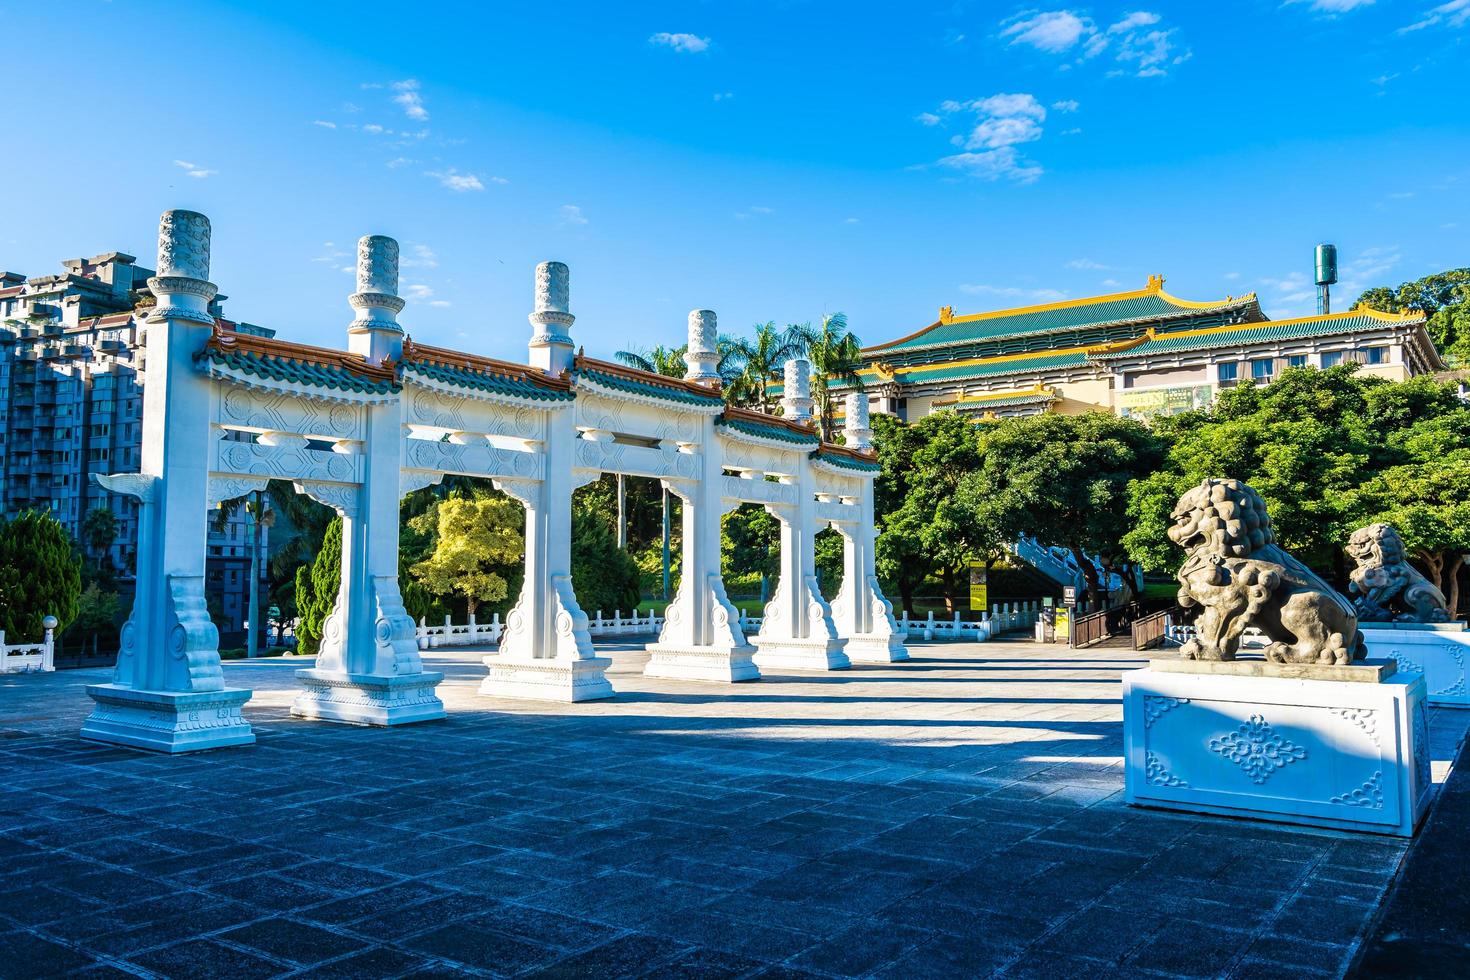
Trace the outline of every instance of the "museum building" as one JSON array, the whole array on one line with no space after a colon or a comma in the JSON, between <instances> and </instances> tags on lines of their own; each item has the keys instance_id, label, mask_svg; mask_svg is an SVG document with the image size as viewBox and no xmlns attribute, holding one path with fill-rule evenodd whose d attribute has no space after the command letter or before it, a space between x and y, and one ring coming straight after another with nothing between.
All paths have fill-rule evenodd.
<instances>
[{"instance_id":1,"label":"museum building","mask_svg":"<svg viewBox=\"0 0 1470 980\"><path fill-rule=\"evenodd\" d=\"M1254 293L1212 302L1184 301L1165 292L1163 276L1151 276L1143 289L963 316L944 306L934 322L899 339L865 348L860 376L874 409L911 421L937 410L953 409L980 419L1104 410L1134 417L1173 413L1209 405L1217 390L1244 382L1268 383L1287 368L1358 363L1363 372L1396 380L1444 369L1419 313L1390 314L1364 308L1284 320L1269 320Z\"/></svg>"}]
</instances>

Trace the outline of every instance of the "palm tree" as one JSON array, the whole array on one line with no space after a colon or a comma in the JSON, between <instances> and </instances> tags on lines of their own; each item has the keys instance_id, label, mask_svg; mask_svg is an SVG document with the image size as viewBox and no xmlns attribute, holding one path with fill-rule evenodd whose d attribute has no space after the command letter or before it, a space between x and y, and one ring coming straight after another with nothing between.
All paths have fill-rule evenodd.
<instances>
[{"instance_id":1,"label":"palm tree","mask_svg":"<svg viewBox=\"0 0 1470 980\"><path fill-rule=\"evenodd\" d=\"M687 365L683 357L688 345L668 349L661 344L647 351L631 350L620 350L615 353L615 359L625 366L638 370L676 378L683 378L687 372Z\"/></svg>"},{"instance_id":2,"label":"palm tree","mask_svg":"<svg viewBox=\"0 0 1470 980\"><path fill-rule=\"evenodd\" d=\"M861 391L863 386L858 372L862 365L861 341L848 330L846 314L839 312L831 314L824 314L820 328L814 328L808 323L789 328L800 338L802 352L812 364L812 393L817 405L823 438L830 441L833 437L834 397L831 389L835 384Z\"/></svg>"},{"instance_id":3,"label":"palm tree","mask_svg":"<svg viewBox=\"0 0 1470 980\"><path fill-rule=\"evenodd\" d=\"M721 362L721 372L723 376L726 360L730 361L734 378L728 386L729 400L739 403L751 404L768 413L772 410L766 384L780 372L786 361L801 355L807 345L798 327L790 326L783 330L777 328L774 320L755 326L754 338L737 338L729 340L729 353Z\"/></svg>"}]
</instances>

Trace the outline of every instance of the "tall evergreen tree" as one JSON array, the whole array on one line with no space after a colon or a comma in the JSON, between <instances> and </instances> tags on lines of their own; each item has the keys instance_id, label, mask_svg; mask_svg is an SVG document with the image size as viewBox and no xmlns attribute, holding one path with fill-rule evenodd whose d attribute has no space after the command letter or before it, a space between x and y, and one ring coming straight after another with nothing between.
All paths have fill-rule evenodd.
<instances>
[{"instance_id":1,"label":"tall evergreen tree","mask_svg":"<svg viewBox=\"0 0 1470 980\"><path fill-rule=\"evenodd\" d=\"M65 529L49 512L27 509L8 522L0 523L0 626L9 642L40 642L44 637L43 619L48 615L56 617L62 631L78 616L81 591L81 561Z\"/></svg>"}]
</instances>

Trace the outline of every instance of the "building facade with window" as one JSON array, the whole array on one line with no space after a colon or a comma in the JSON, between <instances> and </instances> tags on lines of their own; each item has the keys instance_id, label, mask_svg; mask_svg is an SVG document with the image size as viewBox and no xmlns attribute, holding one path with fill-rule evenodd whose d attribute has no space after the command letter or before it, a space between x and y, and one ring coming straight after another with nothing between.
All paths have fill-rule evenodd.
<instances>
[{"instance_id":1,"label":"building facade with window","mask_svg":"<svg viewBox=\"0 0 1470 980\"><path fill-rule=\"evenodd\" d=\"M1106 410L1139 418L1208 406L1218 390L1245 382L1268 383L1290 367L1326 367L1352 362L1366 372L1395 380L1444 369L1419 314L1397 315L1364 309L1282 320L1268 319L1254 294L1208 302L1187 301L1166 293L1162 276L1152 276L1141 290L962 316L945 306L934 322L907 336L865 349L861 378L874 408L912 421L935 410L952 409L981 418Z\"/></svg>"},{"instance_id":2,"label":"building facade with window","mask_svg":"<svg viewBox=\"0 0 1470 980\"><path fill-rule=\"evenodd\" d=\"M116 517L117 536L109 556L126 589L131 589L131 571L137 543L137 500L109 492L92 480L92 475L138 471L140 464L143 386L147 367L143 323L135 308L152 304L146 280L154 274L123 252L111 252L89 258L62 261L63 274L30 278L11 272L0 273L0 510L8 518L26 509L46 509L84 546L86 515L104 507ZM207 589L223 633L243 631L248 595L252 518L241 509L232 513L223 530L201 529L208 537ZM236 330L270 336L272 330L221 320ZM219 296L210 311L222 318Z\"/></svg>"}]
</instances>

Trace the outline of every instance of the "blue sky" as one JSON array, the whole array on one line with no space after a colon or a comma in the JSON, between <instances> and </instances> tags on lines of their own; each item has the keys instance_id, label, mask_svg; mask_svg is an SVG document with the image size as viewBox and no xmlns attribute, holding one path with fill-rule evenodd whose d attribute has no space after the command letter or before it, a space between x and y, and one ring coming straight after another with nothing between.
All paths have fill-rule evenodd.
<instances>
[{"instance_id":1,"label":"blue sky","mask_svg":"<svg viewBox=\"0 0 1470 980\"><path fill-rule=\"evenodd\" d=\"M81 1L60 14L53 3L0 3L8 44L0 75L9 124L0 164L8 199L0 225L0 267L37 275L58 271L59 259L121 248L151 264L157 213L171 206L202 210L214 220L214 279L230 297L226 312L306 343L343 345L352 243L363 233L393 234L404 245L405 325L418 340L522 360L534 263L551 258L571 264L575 337L593 354L683 340L688 309L715 308L726 332L760 321L799 322L842 309L865 344L891 339L929 323L943 304L964 312L1141 287L1149 273L1164 273L1171 293L1200 301L1257 289L1270 316L1311 313L1311 248L1319 240L1338 243L1344 269L1341 303L1361 289L1470 263L1470 0L1254 0L1064 6L977 2L841 3L735 0L682 3L161 3Z\"/></svg>"}]
</instances>

